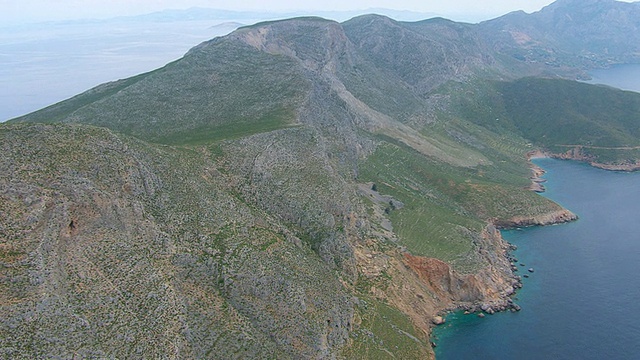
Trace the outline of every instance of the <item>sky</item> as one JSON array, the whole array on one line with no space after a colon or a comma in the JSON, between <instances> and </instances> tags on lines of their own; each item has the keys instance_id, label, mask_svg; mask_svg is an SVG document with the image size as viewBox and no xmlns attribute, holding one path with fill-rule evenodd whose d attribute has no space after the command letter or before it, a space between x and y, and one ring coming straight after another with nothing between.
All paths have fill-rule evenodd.
<instances>
[{"instance_id":1,"label":"sky","mask_svg":"<svg viewBox=\"0 0 640 360\"><path fill-rule=\"evenodd\" d=\"M151 0L0 0L0 24L10 24L90 18L106 18L118 16L136 15L169 9L184 9L192 7L204 7L229 10L251 10L275 12L296 11L360 10L372 8L382 8L439 14L454 20L483 20L499 16L515 10L536 11L549 4L553 0L386 0L308 0L302 1L282 0Z\"/></svg>"}]
</instances>

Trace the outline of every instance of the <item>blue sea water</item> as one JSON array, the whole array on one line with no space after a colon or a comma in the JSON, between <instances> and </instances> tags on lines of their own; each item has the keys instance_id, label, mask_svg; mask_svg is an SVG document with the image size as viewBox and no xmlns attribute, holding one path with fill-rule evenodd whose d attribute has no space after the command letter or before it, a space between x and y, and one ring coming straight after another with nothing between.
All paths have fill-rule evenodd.
<instances>
[{"instance_id":1,"label":"blue sea water","mask_svg":"<svg viewBox=\"0 0 640 360\"><path fill-rule=\"evenodd\" d=\"M501 313L484 318L456 313L449 316L446 324L436 329L433 339L437 344L436 355L438 360L457 359L640 359L640 239L640 173L622 173L600 170L581 163L541 158L535 162L547 171L546 196L559 203L580 216L579 221L568 224L504 232L505 239L519 247L514 253L520 262L527 266L520 267L520 274L530 274L529 278L523 279L524 287L517 293L515 300L523 309L517 313ZM526 271L531 267L536 270L533 274Z\"/></svg>"},{"instance_id":2,"label":"blue sea water","mask_svg":"<svg viewBox=\"0 0 640 360\"><path fill-rule=\"evenodd\" d=\"M640 64L618 64L605 69L599 69L591 71L590 74L592 78L588 83L597 84L603 84L619 88L625 90L640 92Z\"/></svg>"}]
</instances>

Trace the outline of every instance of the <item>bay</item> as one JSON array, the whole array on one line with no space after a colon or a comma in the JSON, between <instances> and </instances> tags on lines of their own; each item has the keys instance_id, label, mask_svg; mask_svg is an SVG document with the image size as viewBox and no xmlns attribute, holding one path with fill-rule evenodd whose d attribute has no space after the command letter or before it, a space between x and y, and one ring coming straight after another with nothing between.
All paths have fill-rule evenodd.
<instances>
[{"instance_id":1,"label":"bay","mask_svg":"<svg viewBox=\"0 0 640 360\"><path fill-rule=\"evenodd\" d=\"M447 324L436 329L432 340L437 343L436 356L440 359L637 359L640 355L640 313L636 307L640 294L640 173L622 173L600 170L581 163L540 158L536 163L547 171L547 196L581 216L578 221L569 224L504 232L505 239L518 246L515 255L524 266L519 266L521 276L530 266L536 270L523 280L524 288L517 293L515 300L523 309L517 313L502 313L484 318L456 313L449 316Z\"/></svg>"},{"instance_id":2,"label":"bay","mask_svg":"<svg viewBox=\"0 0 640 360\"><path fill-rule=\"evenodd\" d=\"M588 83L597 84L602 84L607 85L625 90L640 92L640 64L618 64L605 69L599 69L593 70L589 73L592 78Z\"/></svg>"}]
</instances>

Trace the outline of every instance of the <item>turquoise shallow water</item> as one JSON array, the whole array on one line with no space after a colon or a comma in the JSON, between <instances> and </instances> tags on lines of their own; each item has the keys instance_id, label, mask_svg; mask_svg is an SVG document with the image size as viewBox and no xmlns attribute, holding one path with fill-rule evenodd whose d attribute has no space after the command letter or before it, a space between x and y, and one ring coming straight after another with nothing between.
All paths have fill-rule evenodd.
<instances>
[{"instance_id":1,"label":"turquoise shallow water","mask_svg":"<svg viewBox=\"0 0 640 360\"><path fill-rule=\"evenodd\" d=\"M640 359L640 235L640 173L618 173L599 170L580 163L548 159L542 159L535 162L548 171L545 195L581 216L578 221L569 224L505 232L504 237L519 248L513 253L527 267L520 267L521 276L531 266L536 271L524 280L524 288L517 293L516 302L524 308L518 313L501 313L481 319L473 315L453 314L448 317L448 322L434 331L434 340L437 344L436 355L439 360L445 359Z\"/></svg>"}]
</instances>

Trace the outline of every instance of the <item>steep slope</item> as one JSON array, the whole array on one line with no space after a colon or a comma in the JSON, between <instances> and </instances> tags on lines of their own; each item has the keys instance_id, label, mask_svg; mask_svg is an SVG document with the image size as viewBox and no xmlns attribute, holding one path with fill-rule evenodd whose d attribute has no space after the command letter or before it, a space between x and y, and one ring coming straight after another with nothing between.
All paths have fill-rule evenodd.
<instances>
[{"instance_id":1,"label":"steep slope","mask_svg":"<svg viewBox=\"0 0 640 360\"><path fill-rule=\"evenodd\" d=\"M104 129L81 126L39 125L1 128L3 176L0 181L2 232L1 254L2 274L0 339L3 357L207 357L228 354L230 358L296 357L324 357L346 344L353 314L353 302L329 266L318 258L280 221L234 197L228 189L229 178L217 171L215 161L199 152L151 146L136 140L119 137Z\"/></svg>"},{"instance_id":2,"label":"steep slope","mask_svg":"<svg viewBox=\"0 0 640 360\"><path fill-rule=\"evenodd\" d=\"M333 357L341 347L348 357L391 350L410 358L425 357L428 349L423 334L414 328L428 329L432 313L457 301L471 305L480 300L496 300L494 307L505 306L500 298L513 291L514 279L498 285L487 279L506 275L492 272L461 277L442 262L432 272L422 259L407 258L409 263L415 262L415 272L407 270L403 254L372 229L357 199L331 192L350 189L339 182L310 189L314 176L329 177L325 168L314 174L317 165L301 147L299 178L283 168L277 158L299 156L280 148L293 138L305 139L293 129L280 132L266 152L258 138L191 150L151 145L98 128L63 125L14 125L2 127L3 167L7 169L0 186L3 220L2 346L5 356L139 356L203 357L227 352L235 357ZM345 251L326 240L326 230L335 226L344 228L333 236L348 236L351 242L346 251L355 262L357 279L351 278L347 265L327 256ZM497 265L504 266L504 245L495 234L487 233L476 239ZM265 191L259 183L279 187L283 178L291 182L282 190ZM329 210L316 207L323 204L337 194L339 200ZM306 197L315 199L304 203L299 199L301 187L307 189ZM264 210L269 196L279 202ZM251 151L260 150L256 157L243 155L241 151ZM343 275L331 270L343 266ZM413 323L394 307L409 314ZM366 342L370 333L377 341ZM275 138L257 135L271 142ZM379 311L391 318L379 318Z\"/></svg>"},{"instance_id":3,"label":"steep slope","mask_svg":"<svg viewBox=\"0 0 640 360\"><path fill-rule=\"evenodd\" d=\"M640 155L640 94L616 89L604 86L597 86L565 80L555 79L524 78L511 82L479 82L440 89L446 93L451 94L457 116L497 132L501 131L514 133L527 139L534 145L552 156L587 161L597 166L633 170Z\"/></svg>"},{"instance_id":4,"label":"steep slope","mask_svg":"<svg viewBox=\"0 0 640 360\"><path fill-rule=\"evenodd\" d=\"M492 68L497 64L473 29L472 25L460 24L439 18L413 23L401 23L385 17L374 15L368 15L355 18L344 23L345 33L363 55L379 68L389 72L416 90L419 95L424 95L443 83L450 80L463 81L486 69Z\"/></svg>"},{"instance_id":5,"label":"steep slope","mask_svg":"<svg viewBox=\"0 0 640 360\"><path fill-rule=\"evenodd\" d=\"M343 131L353 132L352 117L358 122L356 126L371 132L381 133L403 142L423 153L455 165L472 166L487 160L471 147L460 151L460 146L444 139L432 136L426 137L396 119L394 112L387 114L375 109L376 99L360 99L349 90L354 79L346 74L363 67L365 83L384 83L380 90L404 89L392 101L404 98L403 93L414 97L415 117L424 117L424 105L403 82L385 76L384 69L374 66L358 53L339 23L317 18L302 18L259 24L241 29L226 37L201 44L192 50L182 59L156 71L99 87L76 97L16 120L23 121L81 123L103 126L151 141L175 144L192 144L271 130L304 123L321 131L327 131L327 125L341 124L334 134L340 137ZM333 102L331 106L324 106L323 102Z\"/></svg>"},{"instance_id":6,"label":"steep slope","mask_svg":"<svg viewBox=\"0 0 640 360\"><path fill-rule=\"evenodd\" d=\"M418 158L465 168L470 175L479 163L488 162L478 149L436 132L431 136L367 105L350 92L340 78L360 63L373 72L361 75L374 79L382 71L357 52L339 24L312 18L261 24L239 30L228 37L200 45L180 60L158 71L101 87L19 120L98 124L151 141L180 144L181 148L151 145L85 126L5 126L7 163L46 164L56 171L35 172L25 177L7 176L3 194L16 186L27 187L36 199L47 183L73 194L74 184L86 178L93 187L123 174L92 171L91 157L102 156L102 161L141 164L159 183L155 192L130 198L124 185L105 191L106 207L124 197L122 207L137 209L143 215L119 218L149 225L148 235L137 237L116 226L109 238L95 233L115 226L99 205L74 198L66 201L67 207L79 206L96 215L60 213L61 222L41 227L52 228L51 251L59 252L66 233L89 226L96 230L76 239L61 261L39 267L44 281L73 287L60 294L77 302L54 303L51 308L65 307L70 314L86 314L74 304L91 303L74 287L83 277L51 273L51 266L70 275L77 263L97 263L96 278L106 274L111 282L129 280L116 288L130 298L127 309L138 308L153 291L133 280L154 272L171 281L175 314L187 312L186 319L167 315L180 331L161 330L166 321L151 325L153 305L141 308L138 322L129 323L124 313L115 316L121 329L131 328L129 337L68 327L64 316L49 320L52 328L67 328L72 338L53 331L64 344L87 343L81 352L98 356L130 356L137 351L150 355L167 348L148 341L138 330L147 327L168 336L166 341L176 343L176 354L206 354L207 350L237 352L237 357L268 357L275 353L298 357L333 357L340 352L351 358L368 353L393 353L413 359L431 353L426 338L433 314L444 308L460 306L477 307L486 302L503 309L516 284L505 256L506 245L483 221L488 214L475 214L445 196L448 211L460 212L461 224L455 241L464 245L447 253L458 265L437 264L431 275L422 258L409 258L399 246L421 240L410 235L399 237L388 229L384 203L370 202L362 191L360 173L370 167L366 160L380 144L391 141ZM223 78L231 76L218 68L237 66L236 74L257 74L246 83L261 92L282 70L289 90L256 98L222 82L190 88L192 82L212 74ZM67 344L56 351L52 345L35 346L43 335L32 327L3 327L11 353L63 357L71 351ZM207 96L235 93L246 106L229 107L231 113L255 117L251 132L223 131L226 123L245 130L244 122L212 112L209 117L196 115L224 99L207 100ZM27 266L40 256L37 243L42 230L34 230L30 242L17 235L7 251ZM155 240L170 248L160 264L135 262L117 265L93 258L114 247L112 258L127 259L155 252ZM296 120L277 130L261 127L261 109L274 109L290 104ZM6 319L19 318L47 300L48 291L37 287L22 307L5 306ZM107 153L96 145L123 142L138 152ZM25 159L20 149L33 141L45 146L37 157ZM429 243L449 248L448 234L435 232ZM95 335L133 341L104 347ZM118 309L108 308L88 321L99 324ZM7 214L22 203L22 198L6 198ZM256 68L259 59L283 59L282 63ZM97 299L112 296L108 289L90 288ZM20 348L16 341L23 337L33 339L31 348ZM62 139L86 139L84 132L100 132L89 137L89 145ZM229 63L229 56L240 52L248 56ZM166 110L145 112L149 102ZM78 196L93 198L92 186ZM419 203L411 208L421 211L431 203ZM537 200L545 211L554 204ZM524 162L516 168L526 177ZM429 257L445 254L417 251ZM377 317L378 310L388 314L388 318ZM465 265L465 253L474 261ZM72 221L72 215L88 219ZM159 293L161 303L169 298ZM240 334L254 340L244 342ZM80 153L84 162L75 162ZM405 214L401 208L393 216ZM194 118L179 115L194 113Z\"/></svg>"},{"instance_id":7,"label":"steep slope","mask_svg":"<svg viewBox=\"0 0 640 360\"><path fill-rule=\"evenodd\" d=\"M69 100L34 113L29 119L42 122L86 123L109 128L158 142L171 143L191 143L244 135L289 126L297 122L297 109L304 100L304 95L308 86L298 66L287 57L272 55L232 41L228 38L217 38L193 49L183 58L160 69L128 79L102 85Z\"/></svg>"}]
</instances>

